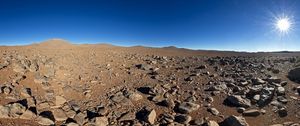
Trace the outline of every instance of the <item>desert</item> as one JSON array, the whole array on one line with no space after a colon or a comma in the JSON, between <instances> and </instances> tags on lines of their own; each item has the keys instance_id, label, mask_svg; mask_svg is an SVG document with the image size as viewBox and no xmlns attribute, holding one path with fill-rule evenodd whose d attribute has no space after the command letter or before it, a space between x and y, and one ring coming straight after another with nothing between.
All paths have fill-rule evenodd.
<instances>
[{"instance_id":1,"label":"desert","mask_svg":"<svg viewBox=\"0 0 300 126\"><path fill-rule=\"evenodd\" d=\"M163 126L182 126L187 125L200 126L299 126L300 114L299 108L300 102L300 56L300 52L261 52L255 53L222 51L192 50L173 47L155 48L138 46L130 47L115 46L107 44L77 44L61 39L52 39L43 42L21 46L0 46L0 53L1 57L0 78L1 91L0 110L0 125L11 126L63 125L68 126L148 126L152 125Z\"/></svg>"}]
</instances>

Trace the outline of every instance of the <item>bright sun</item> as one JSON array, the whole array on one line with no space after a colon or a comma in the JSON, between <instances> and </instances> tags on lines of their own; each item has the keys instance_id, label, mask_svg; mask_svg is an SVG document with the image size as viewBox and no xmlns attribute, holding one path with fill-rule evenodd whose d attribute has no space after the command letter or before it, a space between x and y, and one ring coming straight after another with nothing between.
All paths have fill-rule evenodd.
<instances>
[{"instance_id":1,"label":"bright sun","mask_svg":"<svg viewBox=\"0 0 300 126\"><path fill-rule=\"evenodd\" d=\"M291 23L289 19L287 18L280 18L282 19L278 19L276 23L276 28L281 32L288 32L291 26Z\"/></svg>"}]
</instances>

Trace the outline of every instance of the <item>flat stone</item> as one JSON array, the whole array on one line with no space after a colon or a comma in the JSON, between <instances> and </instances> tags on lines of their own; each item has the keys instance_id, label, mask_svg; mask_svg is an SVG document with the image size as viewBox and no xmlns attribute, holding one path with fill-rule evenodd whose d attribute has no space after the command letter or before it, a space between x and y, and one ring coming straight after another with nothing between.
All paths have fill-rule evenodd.
<instances>
[{"instance_id":1,"label":"flat stone","mask_svg":"<svg viewBox=\"0 0 300 126\"><path fill-rule=\"evenodd\" d=\"M219 115L219 111L215 108L208 108L207 110L211 113L216 116L217 115Z\"/></svg>"},{"instance_id":2,"label":"flat stone","mask_svg":"<svg viewBox=\"0 0 300 126\"><path fill-rule=\"evenodd\" d=\"M53 115L55 119L55 121L63 121L67 120L68 117L67 116L65 113L62 109L55 109L53 110L52 111Z\"/></svg>"},{"instance_id":3,"label":"flat stone","mask_svg":"<svg viewBox=\"0 0 300 126\"><path fill-rule=\"evenodd\" d=\"M243 112L243 116L250 116L255 117L260 115L260 111L256 109L249 109L251 110L247 110Z\"/></svg>"},{"instance_id":4,"label":"flat stone","mask_svg":"<svg viewBox=\"0 0 300 126\"><path fill-rule=\"evenodd\" d=\"M107 126L109 123L107 117L103 117L105 116L101 117L96 117L95 124L98 126Z\"/></svg>"},{"instance_id":5,"label":"flat stone","mask_svg":"<svg viewBox=\"0 0 300 126\"><path fill-rule=\"evenodd\" d=\"M146 121L152 125L155 123L156 117L156 113L154 109L152 110L148 113L146 117Z\"/></svg>"},{"instance_id":6,"label":"flat stone","mask_svg":"<svg viewBox=\"0 0 300 126\"><path fill-rule=\"evenodd\" d=\"M181 113L186 114L199 109L200 107L200 105L190 102L185 102L181 103L178 107L178 111Z\"/></svg>"},{"instance_id":7,"label":"flat stone","mask_svg":"<svg viewBox=\"0 0 300 126\"><path fill-rule=\"evenodd\" d=\"M128 98L133 101L138 101L144 98L143 97L141 94L135 92L131 94L129 94Z\"/></svg>"},{"instance_id":8,"label":"flat stone","mask_svg":"<svg viewBox=\"0 0 300 126\"><path fill-rule=\"evenodd\" d=\"M36 113L35 113L32 111L28 109L18 118L22 119L29 120L35 119L37 117Z\"/></svg>"},{"instance_id":9,"label":"flat stone","mask_svg":"<svg viewBox=\"0 0 300 126\"><path fill-rule=\"evenodd\" d=\"M58 106L62 106L65 102L66 104L66 99L64 97L60 96L56 96L55 98L56 102L55 101L57 107Z\"/></svg>"},{"instance_id":10,"label":"flat stone","mask_svg":"<svg viewBox=\"0 0 300 126\"><path fill-rule=\"evenodd\" d=\"M38 124L42 125L51 126L49 125L54 125L55 124L54 121L46 117L40 116L38 116L37 120Z\"/></svg>"},{"instance_id":11,"label":"flat stone","mask_svg":"<svg viewBox=\"0 0 300 126\"><path fill-rule=\"evenodd\" d=\"M127 121L134 120L136 117L135 113L131 112L126 112L128 113L122 114L122 116L117 120L121 122L122 121Z\"/></svg>"},{"instance_id":12,"label":"flat stone","mask_svg":"<svg viewBox=\"0 0 300 126\"><path fill-rule=\"evenodd\" d=\"M81 126L78 124L73 122L69 122L71 123L66 124L66 126Z\"/></svg>"},{"instance_id":13,"label":"flat stone","mask_svg":"<svg viewBox=\"0 0 300 126\"><path fill-rule=\"evenodd\" d=\"M210 120L211 121L207 121L204 125L205 126L219 126L219 125L216 121Z\"/></svg>"}]
</instances>

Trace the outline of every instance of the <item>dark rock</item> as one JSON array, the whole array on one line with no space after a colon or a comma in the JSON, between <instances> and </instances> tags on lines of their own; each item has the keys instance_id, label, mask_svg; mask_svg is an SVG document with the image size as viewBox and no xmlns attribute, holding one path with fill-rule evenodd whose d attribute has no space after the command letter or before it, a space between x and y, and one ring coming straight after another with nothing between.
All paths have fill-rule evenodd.
<instances>
[{"instance_id":1,"label":"dark rock","mask_svg":"<svg viewBox=\"0 0 300 126\"><path fill-rule=\"evenodd\" d=\"M241 96L237 95L230 95L232 96L228 96L225 100L224 103L227 105L239 107L243 107L247 108L251 106L251 103L249 99L243 98Z\"/></svg>"},{"instance_id":2,"label":"dark rock","mask_svg":"<svg viewBox=\"0 0 300 126\"><path fill-rule=\"evenodd\" d=\"M236 116L232 115L233 116L230 116L223 121L222 124L224 124L224 126L249 126L249 125L246 121L244 117L240 116Z\"/></svg>"},{"instance_id":3,"label":"dark rock","mask_svg":"<svg viewBox=\"0 0 300 126\"><path fill-rule=\"evenodd\" d=\"M296 68L295 68L289 71L288 76L289 79L296 82L300 83L300 67Z\"/></svg>"},{"instance_id":4,"label":"dark rock","mask_svg":"<svg viewBox=\"0 0 300 126\"><path fill-rule=\"evenodd\" d=\"M191 121L192 117L188 115L183 114L179 114L175 116L175 121L182 124L187 124Z\"/></svg>"}]
</instances>

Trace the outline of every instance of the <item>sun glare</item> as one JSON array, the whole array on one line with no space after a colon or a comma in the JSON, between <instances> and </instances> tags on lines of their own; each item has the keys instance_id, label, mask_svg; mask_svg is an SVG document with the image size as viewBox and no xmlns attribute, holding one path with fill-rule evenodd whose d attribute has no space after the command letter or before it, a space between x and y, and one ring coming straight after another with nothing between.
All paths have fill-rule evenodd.
<instances>
[{"instance_id":1,"label":"sun glare","mask_svg":"<svg viewBox=\"0 0 300 126\"><path fill-rule=\"evenodd\" d=\"M274 29L281 35L279 36L284 36L289 34L293 29L294 22L293 24L293 18L291 16L283 15L281 16L275 17L274 22L273 20Z\"/></svg>"},{"instance_id":2,"label":"sun glare","mask_svg":"<svg viewBox=\"0 0 300 126\"><path fill-rule=\"evenodd\" d=\"M276 26L279 31L282 32L286 32L290 29L291 25L291 23L288 18L284 18L277 20Z\"/></svg>"}]
</instances>

